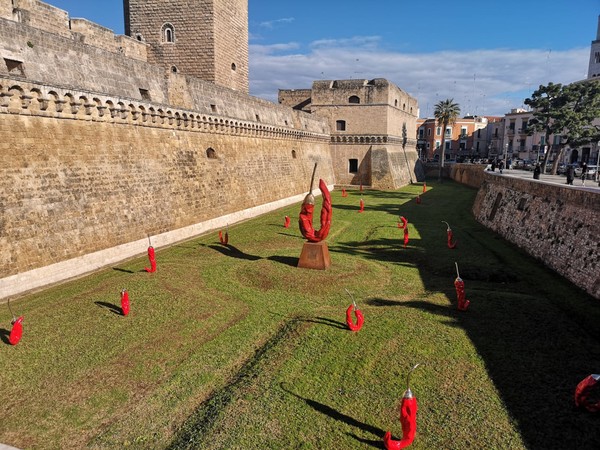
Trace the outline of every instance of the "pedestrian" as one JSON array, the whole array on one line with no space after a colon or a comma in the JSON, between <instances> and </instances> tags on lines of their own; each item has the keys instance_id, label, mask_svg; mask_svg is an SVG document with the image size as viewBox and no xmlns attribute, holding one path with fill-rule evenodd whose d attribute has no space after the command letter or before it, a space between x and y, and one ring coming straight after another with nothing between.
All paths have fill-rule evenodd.
<instances>
[{"instance_id":1,"label":"pedestrian","mask_svg":"<svg viewBox=\"0 0 600 450\"><path fill-rule=\"evenodd\" d=\"M498 164L498 166L500 174L504 173L503 172L504 167L504 163L501 159Z\"/></svg>"},{"instance_id":2,"label":"pedestrian","mask_svg":"<svg viewBox=\"0 0 600 450\"><path fill-rule=\"evenodd\" d=\"M582 164L582 173L581 178L582 182L582 186L585 186L585 182L587 174L587 164L588 163L584 162Z\"/></svg>"},{"instance_id":3,"label":"pedestrian","mask_svg":"<svg viewBox=\"0 0 600 450\"><path fill-rule=\"evenodd\" d=\"M575 174L574 167L573 165L569 165L566 172L567 182L568 185L573 185L573 182L575 178Z\"/></svg>"},{"instance_id":4,"label":"pedestrian","mask_svg":"<svg viewBox=\"0 0 600 450\"><path fill-rule=\"evenodd\" d=\"M540 178L541 168L539 162L535 167L533 173L533 178L537 180L541 179Z\"/></svg>"},{"instance_id":5,"label":"pedestrian","mask_svg":"<svg viewBox=\"0 0 600 450\"><path fill-rule=\"evenodd\" d=\"M496 160L494 159L491 164L491 168L492 172L495 172L496 164Z\"/></svg>"}]
</instances>

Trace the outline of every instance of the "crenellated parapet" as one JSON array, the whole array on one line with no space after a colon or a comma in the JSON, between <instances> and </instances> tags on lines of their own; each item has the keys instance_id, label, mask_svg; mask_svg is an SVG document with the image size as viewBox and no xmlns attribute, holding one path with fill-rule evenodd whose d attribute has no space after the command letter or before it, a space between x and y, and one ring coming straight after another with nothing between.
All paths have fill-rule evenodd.
<instances>
[{"instance_id":1,"label":"crenellated parapet","mask_svg":"<svg viewBox=\"0 0 600 450\"><path fill-rule=\"evenodd\" d=\"M109 122L148 127L163 128L183 131L256 137L327 142L330 135L286 126L278 126L213 114L208 114L195 111L175 108L165 105L131 99L117 98L96 93L72 90L58 87L19 81L0 77L0 114L18 114L76 120Z\"/></svg>"}]
</instances>

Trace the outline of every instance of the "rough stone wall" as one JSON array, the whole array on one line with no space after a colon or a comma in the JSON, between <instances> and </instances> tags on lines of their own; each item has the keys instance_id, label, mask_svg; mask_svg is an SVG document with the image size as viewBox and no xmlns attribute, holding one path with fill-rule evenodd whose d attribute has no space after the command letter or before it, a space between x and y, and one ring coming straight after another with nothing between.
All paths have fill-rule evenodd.
<instances>
[{"instance_id":1,"label":"rough stone wall","mask_svg":"<svg viewBox=\"0 0 600 450\"><path fill-rule=\"evenodd\" d=\"M0 286L4 296L28 288L18 275L111 248L117 248L150 235L164 234L256 207L303 195L315 161L319 163L318 176L334 184L333 170L328 145L330 136L289 127L275 127L238 119L229 119L140 103L125 105L116 99L100 98L95 102L81 97L82 93L12 80L0 87L0 235ZM121 252L121 259L143 252L144 247ZM303 124L301 114L288 116L296 123ZM71 270L60 275L65 278L78 275Z\"/></svg>"},{"instance_id":2,"label":"rough stone wall","mask_svg":"<svg viewBox=\"0 0 600 450\"><path fill-rule=\"evenodd\" d=\"M482 184L484 180L484 174L486 165L476 164L478 165L470 164L445 164L445 170L447 167L448 175L449 177L458 182L478 189Z\"/></svg>"},{"instance_id":3,"label":"rough stone wall","mask_svg":"<svg viewBox=\"0 0 600 450\"><path fill-rule=\"evenodd\" d=\"M190 7L189 2L156 0L126 0L124 4L125 12L125 33L135 38L139 35L149 46L148 61L170 71L175 66L178 72L245 93L249 93L248 70L248 13L247 0L198 0ZM173 26L175 39L171 42L164 42L163 26L167 23Z\"/></svg>"},{"instance_id":4,"label":"rough stone wall","mask_svg":"<svg viewBox=\"0 0 600 450\"><path fill-rule=\"evenodd\" d=\"M515 244L596 298L600 299L600 193L507 177L497 176L483 172L483 180L472 209L477 220Z\"/></svg>"},{"instance_id":5,"label":"rough stone wall","mask_svg":"<svg viewBox=\"0 0 600 450\"><path fill-rule=\"evenodd\" d=\"M53 6L37 0L1 0L5 5L4 10L10 7L13 11L12 17L5 17L11 20L16 20L26 25L47 31L48 32L60 35L64 37L71 37L71 33L69 29L69 16L67 12Z\"/></svg>"}]
</instances>

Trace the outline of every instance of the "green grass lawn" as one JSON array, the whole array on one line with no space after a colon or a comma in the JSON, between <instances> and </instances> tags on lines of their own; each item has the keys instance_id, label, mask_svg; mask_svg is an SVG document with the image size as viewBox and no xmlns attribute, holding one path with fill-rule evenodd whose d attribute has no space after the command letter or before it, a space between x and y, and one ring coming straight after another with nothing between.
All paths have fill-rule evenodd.
<instances>
[{"instance_id":1,"label":"green grass lawn","mask_svg":"<svg viewBox=\"0 0 600 450\"><path fill-rule=\"evenodd\" d=\"M296 268L303 241L296 224L299 204L229 227L229 246L220 245L216 232L157 251L158 271L152 275L142 271L148 259L140 258L10 302L16 314L25 315L23 340L15 347L7 344L11 317L5 305L0 305L0 405L0 442L23 448L70 448L327 449L380 449L386 429L401 439L398 408L409 368L420 362L410 384L419 404L417 436L411 449L503 449L600 448L600 417L574 408L573 395L576 384L589 374L600 372L600 303L473 220L471 209L476 191L452 182L429 183L425 195L420 184L393 191L333 192L333 224L327 241L333 266L325 271ZM366 319L359 333L346 329L345 310L352 302L344 289L351 291ZM465 313L456 310L455 261L459 266L471 306ZM397 222L400 214L409 220L410 242L405 249ZM126 318L119 313L121 288L129 289L131 312ZM452 250L446 247L446 225L441 221L449 221L459 245ZM283 228L284 215L293 217L290 229ZM365 213L358 213L360 194L365 200Z\"/></svg>"}]
</instances>

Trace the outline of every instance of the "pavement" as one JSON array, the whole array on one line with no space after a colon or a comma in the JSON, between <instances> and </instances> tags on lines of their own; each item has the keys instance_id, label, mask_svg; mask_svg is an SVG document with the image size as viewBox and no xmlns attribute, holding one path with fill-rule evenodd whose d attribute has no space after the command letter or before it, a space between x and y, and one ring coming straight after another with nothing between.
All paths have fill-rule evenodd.
<instances>
[{"instance_id":1,"label":"pavement","mask_svg":"<svg viewBox=\"0 0 600 450\"><path fill-rule=\"evenodd\" d=\"M581 178L576 178L573 183L573 185L566 185L566 175L560 175L540 174L540 180L533 180L533 172L531 171L512 169L504 169L502 174L500 174L498 169L496 169L495 174L499 176L506 176L531 180L530 181L551 184L555 184L572 189L578 189L593 192L600 194L600 182L589 179L585 180L585 185L582 185L582 181Z\"/></svg>"}]
</instances>

